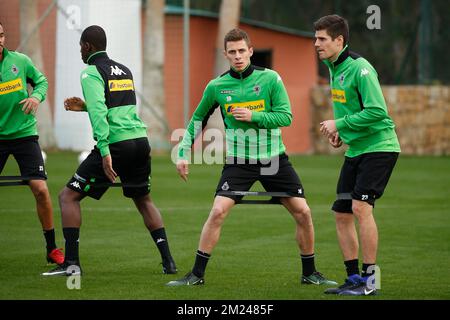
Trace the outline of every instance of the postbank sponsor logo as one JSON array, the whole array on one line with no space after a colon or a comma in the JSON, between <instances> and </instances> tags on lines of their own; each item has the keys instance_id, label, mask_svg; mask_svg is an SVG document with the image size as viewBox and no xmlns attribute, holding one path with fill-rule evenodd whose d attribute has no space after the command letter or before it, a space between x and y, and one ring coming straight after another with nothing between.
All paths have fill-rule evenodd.
<instances>
[{"instance_id":1,"label":"postbank sponsor logo","mask_svg":"<svg viewBox=\"0 0 450 320\"><path fill-rule=\"evenodd\" d=\"M345 91L343 90L332 89L332 100L335 102L346 103L346 100Z\"/></svg>"},{"instance_id":2,"label":"postbank sponsor logo","mask_svg":"<svg viewBox=\"0 0 450 320\"><path fill-rule=\"evenodd\" d=\"M2 95L10 93L17 91L19 91L23 89L23 85L21 77L17 79L13 80L4 83L0 83L0 95Z\"/></svg>"},{"instance_id":3,"label":"postbank sponsor logo","mask_svg":"<svg viewBox=\"0 0 450 320\"><path fill-rule=\"evenodd\" d=\"M124 91L133 90L134 92L134 87L133 80L129 79L125 79L123 80L110 80L109 79L108 84L110 91L110 92L119 91Z\"/></svg>"},{"instance_id":4,"label":"postbank sponsor logo","mask_svg":"<svg viewBox=\"0 0 450 320\"><path fill-rule=\"evenodd\" d=\"M254 112L260 112L265 110L265 100L257 100L255 101L251 101L239 103L235 103L225 104L225 109L227 113L227 114L231 114L233 109L236 108L244 108Z\"/></svg>"}]
</instances>

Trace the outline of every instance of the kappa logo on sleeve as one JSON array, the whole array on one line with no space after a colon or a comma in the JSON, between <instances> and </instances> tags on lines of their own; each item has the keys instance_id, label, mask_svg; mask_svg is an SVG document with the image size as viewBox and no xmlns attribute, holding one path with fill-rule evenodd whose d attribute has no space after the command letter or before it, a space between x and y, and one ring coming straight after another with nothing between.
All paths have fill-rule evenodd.
<instances>
[{"instance_id":1,"label":"kappa logo on sleeve","mask_svg":"<svg viewBox=\"0 0 450 320\"><path fill-rule=\"evenodd\" d=\"M364 67L361 71L360 75L361 77L365 76L369 74L369 70L365 68Z\"/></svg>"}]
</instances>

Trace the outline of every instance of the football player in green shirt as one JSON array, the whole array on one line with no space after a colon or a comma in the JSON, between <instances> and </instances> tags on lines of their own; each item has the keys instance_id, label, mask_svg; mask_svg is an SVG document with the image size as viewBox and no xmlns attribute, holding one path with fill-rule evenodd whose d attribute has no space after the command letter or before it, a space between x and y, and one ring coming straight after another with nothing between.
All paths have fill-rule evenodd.
<instances>
[{"instance_id":1,"label":"football player in green shirt","mask_svg":"<svg viewBox=\"0 0 450 320\"><path fill-rule=\"evenodd\" d=\"M119 175L124 197L132 199L159 251L162 259L163 274L173 274L177 272L176 264L171 254L162 216L150 197L151 149L148 141L146 126L138 116L133 76L130 70L124 65L110 59L106 52L107 40L105 31L99 26L94 25L86 28L81 35L80 44L82 60L88 65L81 73L80 80L85 102L77 97L65 99L65 109L72 111L87 111L97 144L85 160L81 163L76 172L59 195L64 237L66 241L65 264L42 274L46 276L65 275L82 275L79 256L79 238L81 223L81 201L87 197L99 200Z\"/></svg>"},{"instance_id":2,"label":"football player in green shirt","mask_svg":"<svg viewBox=\"0 0 450 320\"><path fill-rule=\"evenodd\" d=\"M248 191L255 181L259 181L268 192L287 192L289 196L280 200L296 221L296 238L301 256L303 271L300 283L320 285L336 285L334 281L327 280L321 273L316 271L314 260L314 229L310 209L306 202L303 187L286 154L279 127L290 126L292 119L292 114L289 99L281 78L274 70L253 66L250 61L253 51L248 35L243 30L233 29L224 37L224 54L230 65L230 70L210 82L205 89L203 97L194 113L178 150L177 170L182 179L187 180L189 151L196 135L196 123L205 124L215 108L220 108L226 130L227 157L217 189L213 205L208 218L203 227L193 269L184 278L169 282L167 286L200 285L204 283L204 273L211 254L219 239L222 226L231 209L242 197L233 195L224 195L223 191Z\"/></svg>"},{"instance_id":3,"label":"football player in green shirt","mask_svg":"<svg viewBox=\"0 0 450 320\"><path fill-rule=\"evenodd\" d=\"M346 295L375 295L378 284L374 284L378 241L377 227L373 215L374 201L382 196L398 157L400 150L394 123L388 114L386 105L375 69L369 62L348 48L349 30L347 21L338 15L330 15L321 18L314 24L315 32L315 47L319 57L329 67L331 92L333 103L334 119L321 122L321 132L328 137L330 144L338 149L343 143L348 146L337 186L337 198L332 208L335 213L337 234L348 276L344 284L337 288L328 289L324 293ZM363 255L362 274L359 274L358 246L358 236L355 225L355 218L359 225L359 238Z\"/></svg>"},{"instance_id":4,"label":"football player in green shirt","mask_svg":"<svg viewBox=\"0 0 450 320\"><path fill-rule=\"evenodd\" d=\"M47 246L47 261L50 263L63 264L65 255L56 247L53 217L53 208L46 181L47 176L41 151L38 141L38 135L35 114L39 105L46 97L48 86L47 79L34 65L30 58L22 53L11 51L5 48L5 32L2 24L0 22L0 174L9 156L13 155L19 166L21 177L27 177L29 186L36 200L37 213L42 226ZM34 87L30 96L27 90L27 83Z\"/></svg>"}]
</instances>

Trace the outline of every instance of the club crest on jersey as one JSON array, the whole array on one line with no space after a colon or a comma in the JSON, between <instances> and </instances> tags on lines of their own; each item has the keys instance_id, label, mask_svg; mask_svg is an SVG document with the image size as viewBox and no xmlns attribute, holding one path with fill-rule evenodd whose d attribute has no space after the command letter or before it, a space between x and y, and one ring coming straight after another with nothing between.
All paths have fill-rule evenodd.
<instances>
[{"instance_id":1,"label":"club crest on jersey","mask_svg":"<svg viewBox=\"0 0 450 320\"><path fill-rule=\"evenodd\" d=\"M258 97L261 91L261 86L259 85L255 85L254 89L253 87L253 91Z\"/></svg>"},{"instance_id":2,"label":"club crest on jersey","mask_svg":"<svg viewBox=\"0 0 450 320\"><path fill-rule=\"evenodd\" d=\"M345 78L344 74L341 74L339 78L339 82L342 87Z\"/></svg>"},{"instance_id":3,"label":"club crest on jersey","mask_svg":"<svg viewBox=\"0 0 450 320\"><path fill-rule=\"evenodd\" d=\"M16 65L12 65L11 70L12 73L17 76L19 72L19 70L17 66Z\"/></svg>"}]
</instances>

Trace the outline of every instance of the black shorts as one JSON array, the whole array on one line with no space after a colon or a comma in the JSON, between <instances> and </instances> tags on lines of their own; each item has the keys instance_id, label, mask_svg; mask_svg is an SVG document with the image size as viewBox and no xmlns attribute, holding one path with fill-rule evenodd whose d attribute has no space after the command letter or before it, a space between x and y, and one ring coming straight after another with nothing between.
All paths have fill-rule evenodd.
<instances>
[{"instance_id":1,"label":"black shorts","mask_svg":"<svg viewBox=\"0 0 450 320\"><path fill-rule=\"evenodd\" d=\"M216 195L221 191L248 191L256 181L260 181L262 185L267 192L285 192L294 197L305 198L304 190L300 181L299 177L292 166L286 154L281 154L278 159L279 163L278 169L275 174L262 174L261 170L270 168L274 160L269 163L247 163L243 164L244 159L228 159L222 170L222 175L216 189ZM242 199L242 196L225 195L225 197L238 201ZM279 203L280 198L273 198L271 201L275 203Z\"/></svg>"},{"instance_id":2,"label":"black shorts","mask_svg":"<svg viewBox=\"0 0 450 320\"><path fill-rule=\"evenodd\" d=\"M388 182L399 155L397 152L374 152L361 155L353 158L346 157L342 167L339 180L337 186L337 198L332 207L332 211L344 213L352 213L352 199L357 200L364 201L374 206L375 200L381 197Z\"/></svg>"},{"instance_id":3,"label":"black shorts","mask_svg":"<svg viewBox=\"0 0 450 320\"><path fill-rule=\"evenodd\" d=\"M24 177L32 178L32 180L46 180L47 176L41 150L38 141L38 136L31 136L10 140L0 140L0 173L1 173L10 154L12 154L17 161L20 171L21 176Z\"/></svg>"},{"instance_id":4,"label":"black shorts","mask_svg":"<svg viewBox=\"0 0 450 320\"><path fill-rule=\"evenodd\" d=\"M120 178L122 185L123 193L125 197L136 198L147 195L150 191L150 179L151 167L150 146L146 137L142 138L132 139L114 143L109 145L114 170ZM99 150L95 147L84 161L80 165L75 173L66 186L71 189L82 194L98 200L102 197L109 187L107 184L110 183L104 172L102 164L102 157Z\"/></svg>"}]
</instances>

